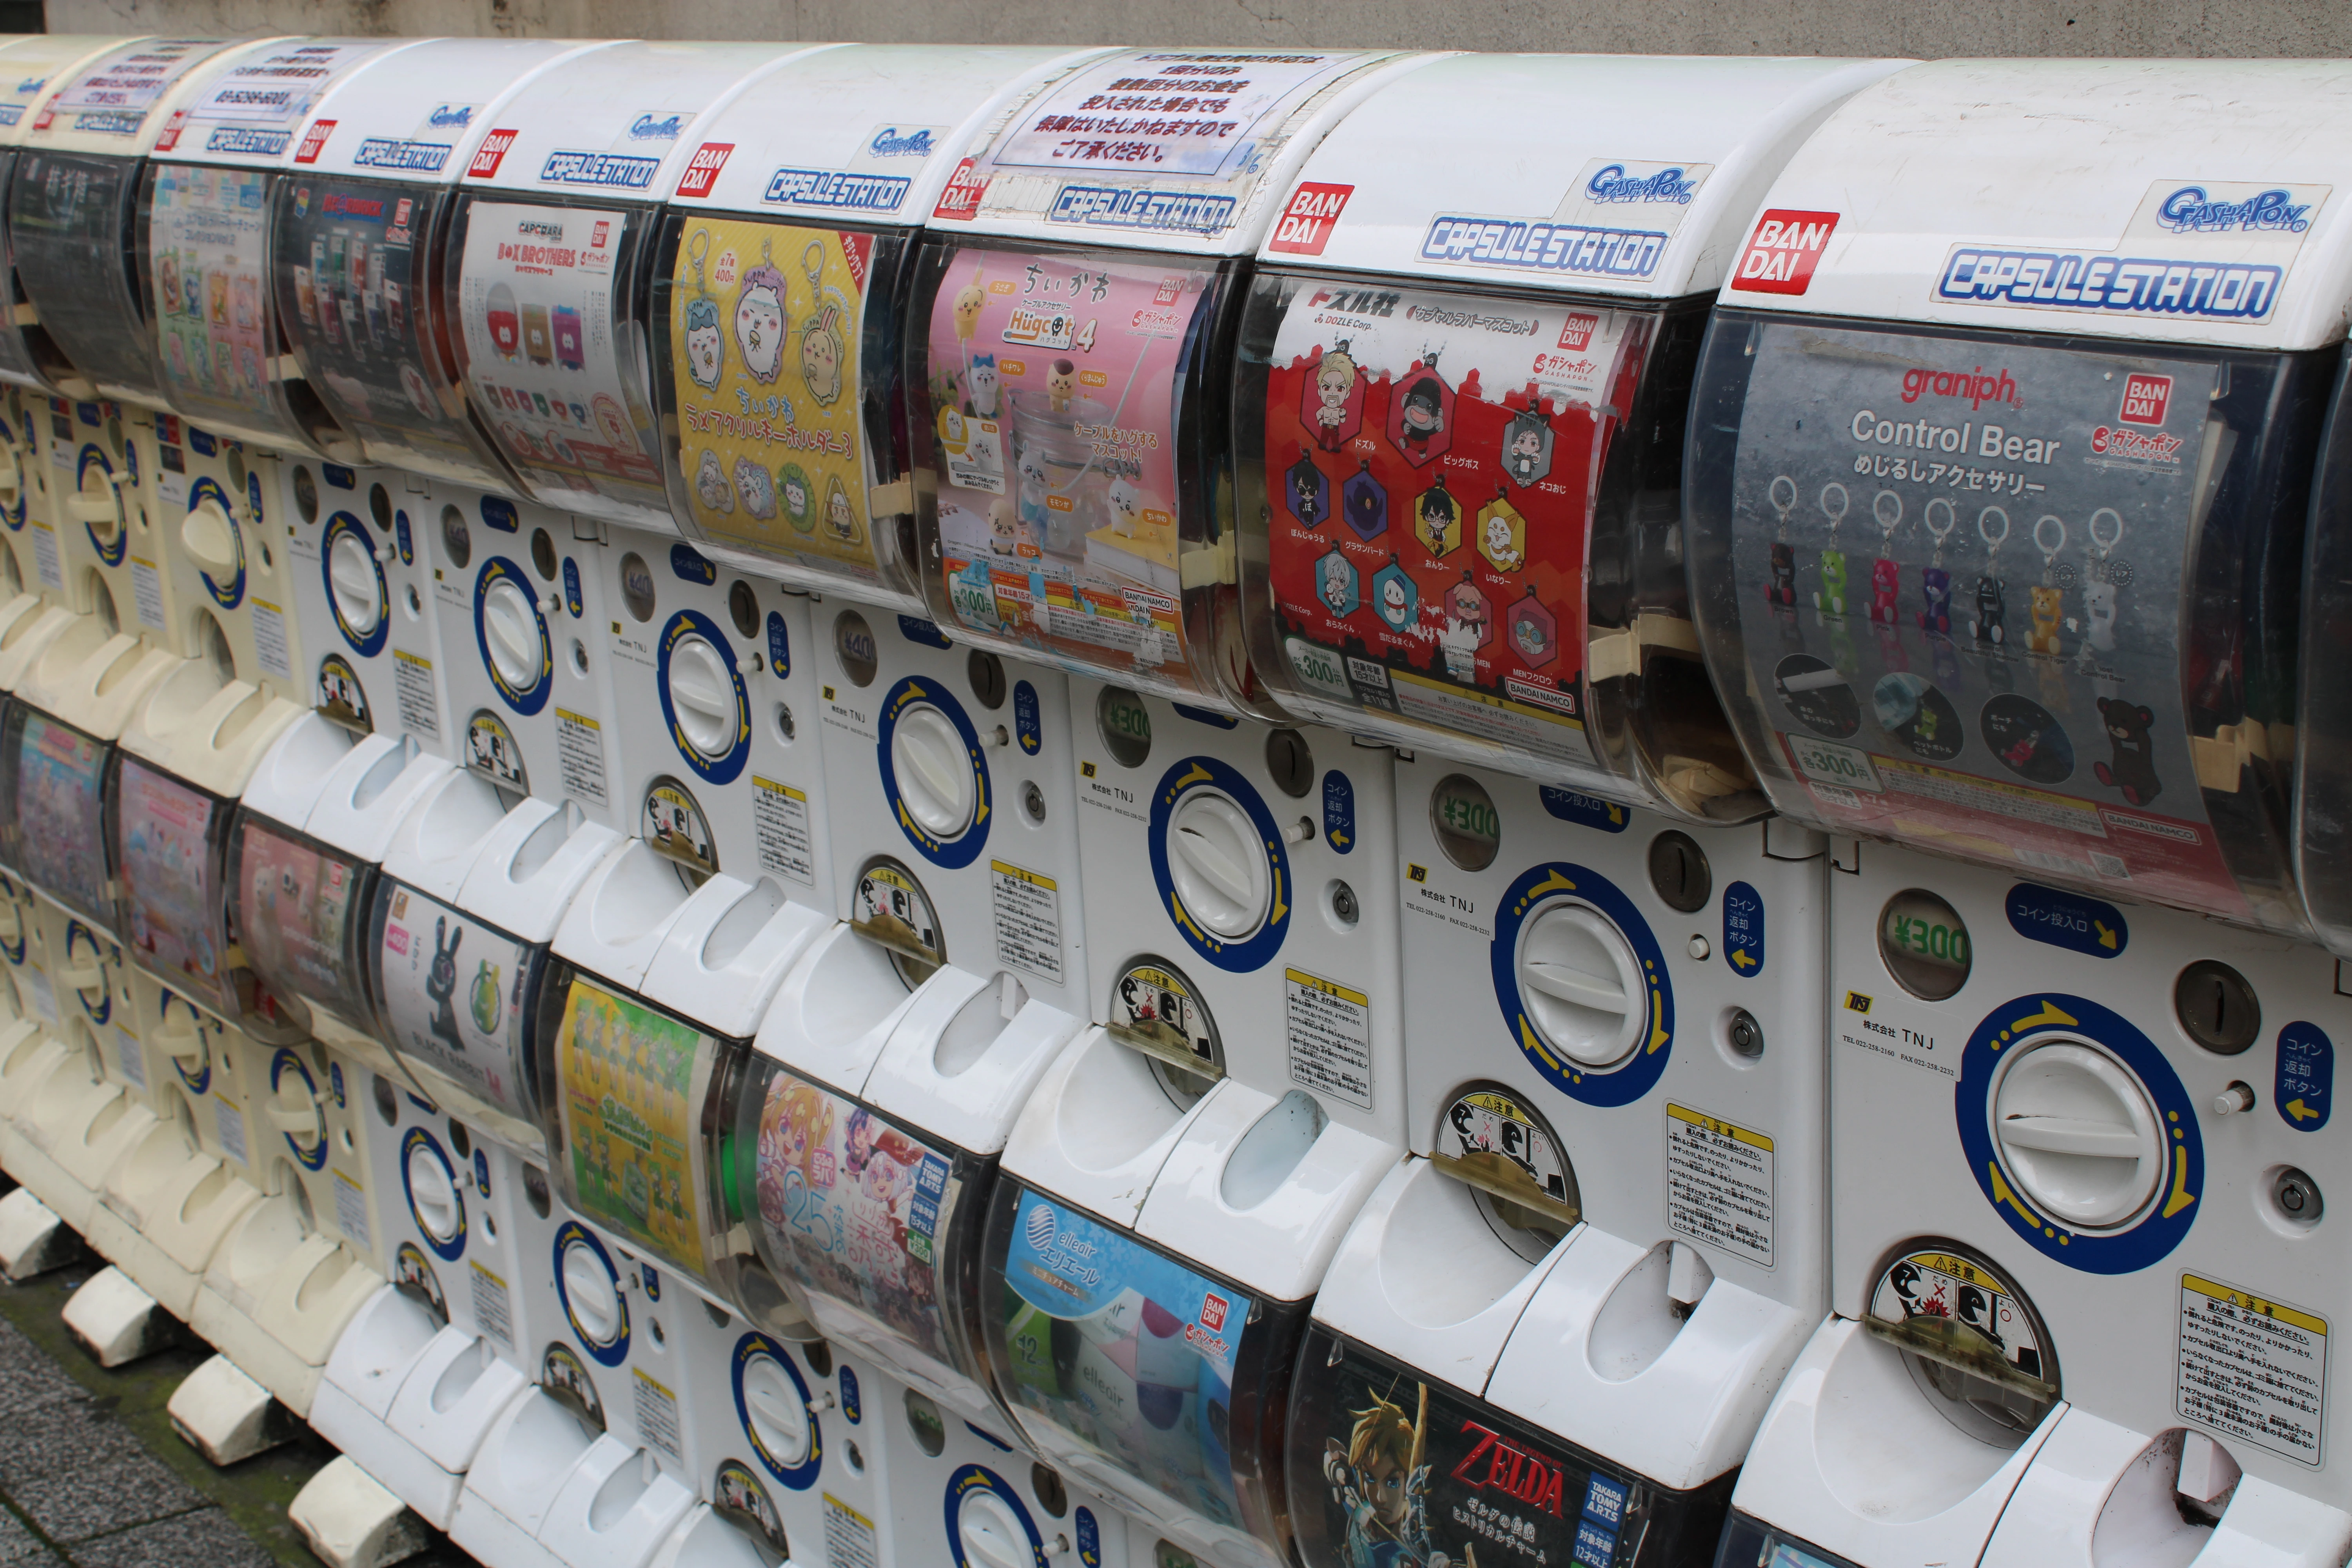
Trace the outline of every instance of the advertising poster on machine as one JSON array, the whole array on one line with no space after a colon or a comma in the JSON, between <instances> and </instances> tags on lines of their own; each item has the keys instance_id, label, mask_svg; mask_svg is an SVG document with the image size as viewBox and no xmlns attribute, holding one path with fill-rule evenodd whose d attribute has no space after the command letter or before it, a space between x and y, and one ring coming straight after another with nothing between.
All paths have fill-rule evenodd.
<instances>
[{"instance_id":1,"label":"advertising poster on machine","mask_svg":"<svg viewBox=\"0 0 2352 1568\"><path fill-rule=\"evenodd\" d=\"M760 553L806 556L860 582L877 580L877 554L866 508L870 462L860 421L863 317L875 244L873 236L791 225L697 218L688 222L681 237L670 293L671 387L678 413L679 462L688 482L693 521L705 538Z\"/></svg>"},{"instance_id":2,"label":"advertising poster on machine","mask_svg":"<svg viewBox=\"0 0 2352 1568\"><path fill-rule=\"evenodd\" d=\"M118 776L119 879L127 928L121 933L145 970L166 978L172 988L226 1018L236 1018L240 1002L223 947L226 905L212 841L221 830L220 807L213 798L126 756Z\"/></svg>"},{"instance_id":3,"label":"advertising poster on machine","mask_svg":"<svg viewBox=\"0 0 2352 1568\"><path fill-rule=\"evenodd\" d=\"M1587 764L1580 693L1586 642L1587 542L1597 479L1609 442L1637 380L1648 333L1647 320L1590 306L1408 290L1308 279L1298 282L1271 353L1265 416L1270 590L1292 672L1323 695L1509 743L1536 755Z\"/></svg>"},{"instance_id":4,"label":"advertising poster on machine","mask_svg":"<svg viewBox=\"0 0 2352 1568\"><path fill-rule=\"evenodd\" d=\"M268 417L267 365L274 346L266 342L263 306L267 177L261 171L184 164L161 164L152 189L150 247L163 373L169 391L190 406L216 408L251 418Z\"/></svg>"},{"instance_id":5,"label":"advertising poster on machine","mask_svg":"<svg viewBox=\"0 0 2352 1568\"><path fill-rule=\"evenodd\" d=\"M662 480L651 439L651 418L635 387L635 368L623 366L613 328L615 270L628 215L615 211L477 201L467 212L460 310L475 396L486 423L515 468L542 488L596 490L602 482L658 487Z\"/></svg>"},{"instance_id":6,"label":"advertising poster on machine","mask_svg":"<svg viewBox=\"0 0 2352 1568\"><path fill-rule=\"evenodd\" d=\"M69 906L89 913L109 909L107 858L101 795L108 748L80 731L25 708L14 762L18 868L33 882Z\"/></svg>"},{"instance_id":7,"label":"advertising poster on machine","mask_svg":"<svg viewBox=\"0 0 2352 1568\"><path fill-rule=\"evenodd\" d=\"M698 1119L707 1068L706 1036L685 1024L581 977L571 985L556 1045L556 1066L567 1163L567 1200L588 1220L640 1241L661 1258L699 1279L709 1272L702 1245L701 1137Z\"/></svg>"},{"instance_id":8,"label":"advertising poster on machine","mask_svg":"<svg viewBox=\"0 0 2352 1568\"><path fill-rule=\"evenodd\" d=\"M2040 871L2241 916L2247 910L2203 805L2200 761L2236 788L2235 751L2212 770L2214 740L2192 741L2192 707L2229 710L2231 668L2183 668L2184 561L2225 457L2207 426L2218 374L2210 363L1827 327L1768 325L1759 333L1734 479L1739 616L1758 693L1786 761L1830 819Z\"/></svg>"},{"instance_id":9,"label":"advertising poster on machine","mask_svg":"<svg viewBox=\"0 0 2352 1568\"><path fill-rule=\"evenodd\" d=\"M973 630L1089 661L1130 661L1141 671L1186 663L1177 519L1181 500L1175 465L1181 378L1214 276L1206 267L1179 261L1034 254L965 247L950 260L929 328L929 391L940 472L939 524L947 593L959 621Z\"/></svg>"}]
</instances>

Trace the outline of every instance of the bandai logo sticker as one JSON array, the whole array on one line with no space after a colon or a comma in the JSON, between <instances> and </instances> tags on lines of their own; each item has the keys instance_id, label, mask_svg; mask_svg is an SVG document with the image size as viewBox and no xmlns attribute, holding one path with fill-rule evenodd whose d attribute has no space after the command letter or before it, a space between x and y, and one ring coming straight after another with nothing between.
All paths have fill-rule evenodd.
<instances>
[{"instance_id":1,"label":"bandai logo sticker","mask_svg":"<svg viewBox=\"0 0 2352 1568\"><path fill-rule=\"evenodd\" d=\"M467 171L468 178L489 178L495 176L505 154L519 134L512 129L495 129L488 132L472 160Z\"/></svg>"},{"instance_id":2,"label":"bandai logo sticker","mask_svg":"<svg viewBox=\"0 0 2352 1568\"><path fill-rule=\"evenodd\" d=\"M503 789L521 795L530 794L527 765L520 748L510 728L497 715L486 708L475 710L467 724L465 762L467 769Z\"/></svg>"},{"instance_id":3,"label":"bandai logo sticker","mask_svg":"<svg viewBox=\"0 0 2352 1568\"><path fill-rule=\"evenodd\" d=\"M935 219L969 221L976 216L989 182L976 174L976 158L968 156L961 159L941 193L932 215Z\"/></svg>"},{"instance_id":4,"label":"bandai logo sticker","mask_svg":"<svg viewBox=\"0 0 2352 1568\"><path fill-rule=\"evenodd\" d=\"M734 147L735 143L705 142L692 154L677 187L676 195L689 198L708 197Z\"/></svg>"},{"instance_id":5,"label":"bandai logo sticker","mask_svg":"<svg viewBox=\"0 0 2352 1568\"><path fill-rule=\"evenodd\" d=\"M852 925L866 936L889 950L935 968L945 962L943 937L934 908L919 881L904 867L886 857L870 861L861 871L853 890Z\"/></svg>"},{"instance_id":6,"label":"bandai logo sticker","mask_svg":"<svg viewBox=\"0 0 2352 1568\"><path fill-rule=\"evenodd\" d=\"M1761 215L1751 236L1735 263L1729 288L1738 290L1795 296L1803 296L1840 218L1840 214L1787 209L1769 209Z\"/></svg>"},{"instance_id":7,"label":"bandai logo sticker","mask_svg":"<svg viewBox=\"0 0 2352 1568\"><path fill-rule=\"evenodd\" d=\"M2195 1222L2206 1182L2197 1109L2166 1057L2131 1020L2082 996L2051 992L2023 995L1987 1014L1965 1045L1953 1102L1961 1148L1982 1194L2010 1228L2054 1262L2088 1274L2120 1275L2147 1268L2175 1250ZM2137 1079L2155 1110L2165 1164L2148 1204L2117 1227L2095 1231L2075 1228L2043 1210L2021 1190L1994 1130L1993 1091L2002 1063L2036 1046L2083 1043L2106 1053Z\"/></svg>"},{"instance_id":8,"label":"bandai logo sticker","mask_svg":"<svg viewBox=\"0 0 2352 1568\"><path fill-rule=\"evenodd\" d=\"M1108 1031L1127 1044L1189 1068L1213 1079L1224 1076L1224 1058L1216 1027L1204 1002L1181 971L1155 957L1147 956L1129 965L1111 985Z\"/></svg>"},{"instance_id":9,"label":"bandai logo sticker","mask_svg":"<svg viewBox=\"0 0 2352 1568\"><path fill-rule=\"evenodd\" d=\"M2284 1026L2278 1036L2273 1102L2281 1118L2298 1131L2312 1132L2326 1127L2330 1116L2334 1058L2333 1044L2326 1033L2314 1024L2299 1020Z\"/></svg>"},{"instance_id":10,"label":"bandai logo sticker","mask_svg":"<svg viewBox=\"0 0 2352 1568\"><path fill-rule=\"evenodd\" d=\"M956 1568L1008 1568L997 1555L1014 1543L1007 1542L998 1546L989 1558L975 1563L967 1549L966 1541L979 1532L966 1529L961 1515L968 1500L982 1494L992 1495L998 1506L993 1511L999 1521L1007 1513L1020 1524L1031 1552L1030 1568L1050 1568L1041 1535L1018 1493L998 1475L982 1465L972 1463L961 1466L952 1473L946 1486L943 1504L946 1536L952 1548Z\"/></svg>"},{"instance_id":11,"label":"bandai logo sticker","mask_svg":"<svg viewBox=\"0 0 2352 1568\"><path fill-rule=\"evenodd\" d=\"M338 124L334 119L320 119L313 121L306 130L293 159L294 163L307 165L316 163L325 144Z\"/></svg>"},{"instance_id":12,"label":"bandai logo sticker","mask_svg":"<svg viewBox=\"0 0 2352 1568\"><path fill-rule=\"evenodd\" d=\"M1028 680L1016 681L1013 691L1013 701L1016 738L1022 751L1027 755L1035 756L1042 748L1042 725L1041 706L1036 689Z\"/></svg>"},{"instance_id":13,"label":"bandai logo sticker","mask_svg":"<svg viewBox=\"0 0 2352 1568\"><path fill-rule=\"evenodd\" d=\"M1755 978L1764 972L1767 950L1767 919L1765 903L1758 890L1746 881L1735 881L1726 888L1722 899L1722 936L1725 960L1734 974L1746 978Z\"/></svg>"},{"instance_id":14,"label":"bandai logo sticker","mask_svg":"<svg viewBox=\"0 0 2352 1568\"><path fill-rule=\"evenodd\" d=\"M2109 959L2121 955L2129 941L2126 920L2116 906L2094 898L2023 882L2011 886L2004 904L2011 928L2027 939L2095 958Z\"/></svg>"},{"instance_id":15,"label":"bandai logo sticker","mask_svg":"<svg viewBox=\"0 0 2352 1568\"><path fill-rule=\"evenodd\" d=\"M719 868L714 839L702 809L686 784L665 775L651 783L640 806L637 833L653 849L704 878L716 873Z\"/></svg>"},{"instance_id":16,"label":"bandai logo sticker","mask_svg":"<svg viewBox=\"0 0 2352 1568\"><path fill-rule=\"evenodd\" d=\"M1297 187L1279 218L1267 247L1276 253L1309 256L1320 256L1355 187L1351 184L1303 183Z\"/></svg>"},{"instance_id":17,"label":"bandai logo sticker","mask_svg":"<svg viewBox=\"0 0 2352 1568\"><path fill-rule=\"evenodd\" d=\"M1539 797L1546 811L1557 819L1613 834L1624 832L1630 824L1629 813L1624 806L1574 791L1549 784L1539 787Z\"/></svg>"},{"instance_id":18,"label":"bandai logo sticker","mask_svg":"<svg viewBox=\"0 0 2352 1568\"><path fill-rule=\"evenodd\" d=\"M1351 781L1343 773L1335 769L1326 773L1323 784L1323 823L1325 841L1339 854L1345 855L1351 852L1356 844L1355 825L1355 799Z\"/></svg>"},{"instance_id":19,"label":"bandai logo sticker","mask_svg":"<svg viewBox=\"0 0 2352 1568\"><path fill-rule=\"evenodd\" d=\"M324 717L362 735L373 733L373 721L364 689L351 662L340 654L330 654L321 658L314 694L314 708Z\"/></svg>"}]
</instances>

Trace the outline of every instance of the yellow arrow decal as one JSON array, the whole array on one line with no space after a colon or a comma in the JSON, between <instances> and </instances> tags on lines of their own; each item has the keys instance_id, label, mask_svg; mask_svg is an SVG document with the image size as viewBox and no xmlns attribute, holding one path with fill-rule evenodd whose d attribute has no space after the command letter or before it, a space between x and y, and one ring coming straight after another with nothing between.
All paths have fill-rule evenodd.
<instances>
[{"instance_id":1,"label":"yellow arrow decal","mask_svg":"<svg viewBox=\"0 0 2352 1568\"><path fill-rule=\"evenodd\" d=\"M2175 1146L2175 1175L2171 1193L2161 1213L2162 1217L2170 1218L2197 1201L2196 1196L2186 1190L2187 1166L2186 1148Z\"/></svg>"},{"instance_id":2,"label":"yellow arrow decal","mask_svg":"<svg viewBox=\"0 0 2352 1568\"><path fill-rule=\"evenodd\" d=\"M2094 924L2098 935L2099 945L2111 951L2117 949L2117 933L2103 922L2095 920Z\"/></svg>"},{"instance_id":3,"label":"yellow arrow decal","mask_svg":"<svg viewBox=\"0 0 2352 1568\"><path fill-rule=\"evenodd\" d=\"M2054 1003L2045 998L2037 1013L2013 1021L2010 1026L2011 1033L2021 1034L2036 1025L2053 1024L2072 1026L2078 1025L2078 1020L2059 1008Z\"/></svg>"},{"instance_id":4,"label":"yellow arrow decal","mask_svg":"<svg viewBox=\"0 0 2352 1568\"><path fill-rule=\"evenodd\" d=\"M1283 877L1279 867L1272 868L1272 903L1268 923L1278 923L1286 918L1288 911L1283 897Z\"/></svg>"},{"instance_id":5,"label":"yellow arrow decal","mask_svg":"<svg viewBox=\"0 0 2352 1568\"><path fill-rule=\"evenodd\" d=\"M2315 1108L2308 1107L2298 1098L2286 1102L2284 1108L2294 1121L2299 1121L2305 1119L2316 1119L2321 1113Z\"/></svg>"},{"instance_id":6,"label":"yellow arrow decal","mask_svg":"<svg viewBox=\"0 0 2352 1568\"><path fill-rule=\"evenodd\" d=\"M1754 968L1759 962L1748 952L1743 949L1734 951L1730 961L1737 968Z\"/></svg>"},{"instance_id":7,"label":"yellow arrow decal","mask_svg":"<svg viewBox=\"0 0 2352 1568\"><path fill-rule=\"evenodd\" d=\"M1988 1166L1991 1180L1993 1198L1997 1207L2004 1204L2013 1208L2035 1229L2045 1228L2042 1219L2024 1205L2020 1197L2003 1180L1997 1163L1989 1162Z\"/></svg>"},{"instance_id":8,"label":"yellow arrow decal","mask_svg":"<svg viewBox=\"0 0 2352 1568\"><path fill-rule=\"evenodd\" d=\"M1168 896L1172 919L1203 942L1207 942L1209 939L1192 920L1178 896L1171 890Z\"/></svg>"}]
</instances>

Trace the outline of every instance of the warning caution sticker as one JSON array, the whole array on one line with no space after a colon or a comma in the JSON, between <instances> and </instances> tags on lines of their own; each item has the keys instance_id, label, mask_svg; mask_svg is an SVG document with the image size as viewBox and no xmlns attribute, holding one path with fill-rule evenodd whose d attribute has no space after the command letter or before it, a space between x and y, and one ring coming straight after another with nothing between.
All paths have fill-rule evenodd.
<instances>
[{"instance_id":1,"label":"warning caution sticker","mask_svg":"<svg viewBox=\"0 0 2352 1568\"><path fill-rule=\"evenodd\" d=\"M1058 984L1064 980L1057 881L1003 860L991 861L992 905L998 962Z\"/></svg>"},{"instance_id":2,"label":"warning caution sticker","mask_svg":"<svg viewBox=\"0 0 2352 1568\"><path fill-rule=\"evenodd\" d=\"M1769 1268L1774 1265L1774 1144L1770 1137L1679 1104L1666 1105L1665 1141L1668 1223L1674 1232Z\"/></svg>"},{"instance_id":3,"label":"warning caution sticker","mask_svg":"<svg viewBox=\"0 0 2352 1568\"><path fill-rule=\"evenodd\" d=\"M2184 1418L2315 1468L2322 1464L2328 1326L2325 1319L2221 1283L2184 1273L2181 1278L2176 1383L2176 1411Z\"/></svg>"},{"instance_id":4,"label":"warning caution sticker","mask_svg":"<svg viewBox=\"0 0 2352 1568\"><path fill-rule=\"evenodd\" d=\"M879 1568L876 1530L873 1521L829 1493L824 1493L825 1560L835 1568Z\"/></svg>"},{"instance_id":5,"label":"warning caution sticker","mask_svg":"<svg viewBox=\"0 0 2352 1568\"><path fill-rule=\"evenodd\" d=\"M1369 999L1364 994L1293 968L1286 971L1286 1021L1291 1080L1315 1092L1330 1095L1364 1110L1372 1108L1370 1014Z\"/></svg>"}]
</instances>

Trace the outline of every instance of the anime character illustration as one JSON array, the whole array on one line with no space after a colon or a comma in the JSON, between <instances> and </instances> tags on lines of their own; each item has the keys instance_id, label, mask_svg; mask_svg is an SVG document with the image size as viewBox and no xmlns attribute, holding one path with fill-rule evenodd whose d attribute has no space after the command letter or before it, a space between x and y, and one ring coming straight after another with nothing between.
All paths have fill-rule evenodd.
<instances>
[{"instance_id":1,"label":"anime character illustration","mask_svg":"<svg viewBox=\"0 0 2352 1568\"><path fill-rule=\"evenodd\" d=\"M1439 639L1450 675L1457 680L1473 681L1476 673L1476 654L1487 642L1491 628L1489 605L1465 571L1463 580L1449 589L1444 603L1445 627Z\"/></svg>"},{"instance_id":2,"label":"anime character illustration","mask_svg":"<svg viewBox=\"0 0 2352 1568\"><path fill-rule=\"evenodd\" d=\"M1335 615L1345 616L1352 611L1355 598L1352 571L1343 557L1334 551L1321 558L1318 573L1322 600Z\"/></svg>"},{"instance_id":3,"label":"anime character illustration","mask_svg":"<svg viewBox=\"0 0 2352 1568\"><path fill-rule=\"evenodd\" d=\"M1496 499L1480 510L1478 543L1479 552L1497 572L1516 573L1525 565L1525 525L1522 518L1507 500L1499 486Z\"/></svg>"},{"instance_id":4,"label":"anime character illustration","mask_svg":"<svg viewBox=\"0 0 2352 1568\"><path fill-rule=\"evenodd\" d=\"M1123 477L1112 481L1106 490L1106 505L1109 515L1112 532L1123 538L1133 538L1141 510L1141 499L1132 481Z\"/></svg>"},{"instance_id":5,"label":"anime character illustration","mask_svg":"<svg viewBox=\"0 0 2352 1568\"><path fill-rule=\"evenodd\" d=\"M772 477L765 468L755 463L748 457L738 457L734 466L734 486L750 515L761 521L772 521L777 514L776 499Z\"/></svg>"},{"instance_id":6,"label":"anime character illustration","mask_svg":"<svg viewBox=\"0 0 2352 1568\"><path fill-rule=\"evenodd\" d=\"M1462 515L1458 502L1452 497L1442 473L1435 483L1421 494L1415 504L1415 531L1431 554L1443 557L1460 546L1462 536Z\"/></svg>"},{"instance_id":7,"label":"anime character illustration","mask_svg":"<svg viewBox=\"0 0 2352 1568\"><path fill-rule=\"evenodd\" d=\"M1402 441L1408 455L1418 460L1426 460L1429 442L1444 429L1444 390L1431 363L1424 362L1423 373L1412 380L1401 396Z\"/></svg>"},{"instance_id":8,"label":"anime character illustration","mask_svg":"<svg viewBox=\"0 0 2352 1568\"><path fill-rule=\"evenodd\" d=\"M828 407L840 396L847 349L840 324L844 311L839 299L827 300L822 282L824 254L821 245L813 241L803 253L803 266L811 285L813 310L802 327L801 369L807 393L821 407Z\"/></svg>"},{"instance_id":9,"label":"anime character illustration","mask_svg":"<svg viewBox=\"0 0 2352 1568\"><path fill-rule=\"evenodd\" d=\"M1290 513L1302 528L1313 529L1328 517L1329 481L1314 464L1307 449L1301 447L1298 460L1286 471L1286 503Z\"/></svg>"},{"instance_id":10,"label":"anime character illustration","mask_svg":"<svg viewBox=\"0 0 2352 1568\"><path fill-rule=\"evenodd\" d=\"M1019 517L1034 539L1043 540L1050 536L1051 518L1048 503L1049 478L1043 455L1033 443L1020 448L1014 459L1019 486Z\"/></svg>"},{"instance_id":11,"label":"anime character illustration","mask_svg":"<svg viewBox=\"0 0 2352 1568\"><path fill-rule=\"evenodd\" d=\"M1425 1509L1431 1474L1425 1462L1428 1397L1427 1384L1419 1384L1418 1408L1410 1419L1402 1405L1372 1392L1370 1405L1350 1413L1356 1419L1345 1440L1327 1438L1322 1469L1331 1500L1346 1510L1348 1523L1342 1556L1346 1568L1439 1568L1449 1562L1431 1540Z\"/></svg>"},{"instance_id":12,"label":"anime character illustration","mask_svg":"<svg viewBox=\"0 0 2352 1568\"><path fill-rule=\"evenodd\" d=\"M982 269L976 267L971 282L956 293L952 306L958 344L968 346L975 334L978 320L986 300Z\"/></svg>"},{"instance_id":13,"label":"anime character illustration","mask_svg":"<svg viewBox=\"0 0 2352 1568\"><path fill-rule=\"evenodd\" d=\"M796 463L786 463L778 473L780 497L784 513L795 529L803 532L810 531L813 521L813 499L806 475Z\"/></svg>"},{"instance_id":14,"label":"anime character illustration","mask_svg":"<svg viewBox=\"0 0 2352 1568\"><path fill-rule=\"evenodd\" d=\"M1776 541L1769 545L1769 569L1771 581L1767 589L1768 602L1776 605L1794 606L1796 594L1794 583L1795 569L1793 549L1788 542Z\"/></svg>"},{"instance_id":15,"label":"anime character illustration","mask_svg":"<svg viewBox=\"0 0 2352 1568\"><path fill-rule=\"evenodd\" d=\"M1349 340L1343 340L1321 356L1313 383L1316 405L1310 411L1309 426L1319 446L1326 451L1338 452L1350 434L1346 409L1360 374L1350 353Z\"/></svg>"},{"instance_id":16,"label":"anime character illustration","mask_svg":"<svg viewBox=\"0 0 2352 1568\"><path fill-rule=\"evenodd\" d=\"M1046 384L1050 411L1059 415L1068 415L1076 387L1076 373L1073 362L1066 358L1058 358L1052 362L1047 374Z\"/></svg>"},{"instance_id":17,"label":"anime character illustration","mask_svg":"<svg viewBox=\"0 0 2352 1568\"><path fill-rule=\"evenodd\" d=\"M734 315L735 334L745 372L762 384L772 384L779 379L785 331L785 279L766 257L763 247L762 260L745 271L738 294Z\"/></svg>"},{"instance_id":18,"label":"anime character illustration","mask_svg":"<svg viewBox=\"0 0 2352 1568\"><path fill-rule=\"evenodd\" d=\"M688 302L685 339L688 374L694 383L708 392L718 388L723 363L723 337L716 301L708 298L698 298Z\"/></svg>"},{"instance_id":19,"label":"anime character illustration","mask_svg":"<svg viewBox=\"0 0 2352 1568\"><path fill-rule=\"evenodd\" d=\"M1555 439L1549 423L1538 405L1515 414L1505 428L1502 452L1505 473L1511 482L1525 489L1549 476Z\"/></svg>"},{"instance_id":20,"label":"anime character illustration","mask_svg":"<svg viewBox=\"0 0 2352 1568\"><path fill-rule=\"evenodd\" d=\"M2037 654L2056 655L2060 650L2059 626L2063 615L2063 590L2054 586L2034 584L2030 587L2032 625L2027 639L2028 651Z\"/></svg>"},{"instance_id":21,"label":"anime character illustration","mask_svg":"<svg viewBox=\"0 0 2352 1568\"><path fill-rule=\"evenodd\" d=\"M1368 542L1384 532L1388 523L1388 495L1385 486L1370 473L1369 459L1360 458L1358 473L1345 481L1342 488L1342 511L1349 524L1360 538Z\"/></svg>"},{"instance_id":22,"label":"anime character illustration","mask_svg":"<svg viewBox=\"0 0 2352 1568\"><path fill-rule=\"evenodd\" d=\"M446 916L436 917L435 952L425 986L427 998L435 1004L436 1010L429 1026L429 1034L454 1052L463 1054L466 1048L460 1033L454 1001L459 979L456 954L465 931L463 926L443 945L447 924Z\"/></svg>"},{"instance_id":23,"label":"anime character illustration","mask_svg":"<svg viewBox=\"0 0 2352 1568\"><path fill-rule=\"evenodd\" d=\"M994 353L971 355L967 375L969 393L962 410L967 416L992 420L1000 416L1001 392L999 374Z\"/></svg>"},{"instance_id":24,"label":"anime character illustration","mask_svg":"<svg viewBox=\"0 0 2352 1568\"><path fill-rule=\"evenodd\" d=\"M829 476L825 507L826 525L837 541L855 543L858 537L858 528L853 505L847 491L838 475Z\"/></svg>"}]
</instances>

